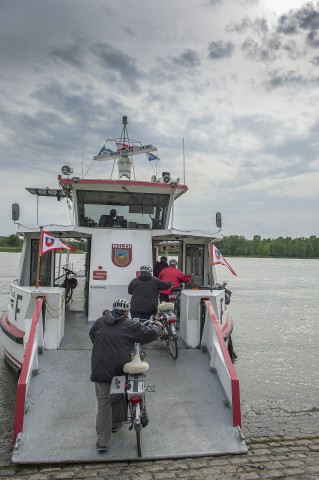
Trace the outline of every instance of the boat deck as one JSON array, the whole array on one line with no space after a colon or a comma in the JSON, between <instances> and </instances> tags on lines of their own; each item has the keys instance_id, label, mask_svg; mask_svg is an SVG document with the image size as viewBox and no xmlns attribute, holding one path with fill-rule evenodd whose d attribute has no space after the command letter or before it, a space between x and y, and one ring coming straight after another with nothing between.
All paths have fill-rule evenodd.
<instances>
[{"instance_id":1,"label":"boat deck","mask_svg":"<svg viewBox=\"0 0 319 480\"><path fill-rule=\"evenodd\" d=\"M149 424L143 431L143 457L138 459L135 432L128 430L129 424L125 424L117 433L112 434L112 443L109 451L103 454L97 452L95 446L96 441L95 418L97 406L93 384L90 380L90 367L91 345L88 333L90 326L86 324L80 314L70 312L65 327L65 334L60 350L45 350L39 361L39 374L32 378L28 399L23 431L13 453L12 462L17 463L100 462L208 456L246 453L247 449L238 429L232 426L231 409L227 407L224 394L217 377L209 369L209 355L197 349L188 349L180 347L178 360L174 360L161 342L154 342L144 347L147 354L145 360L151 365L146 377L146 386L155 386L155 392L147 392L147 405Z\"/></svg>"}]
</instances>

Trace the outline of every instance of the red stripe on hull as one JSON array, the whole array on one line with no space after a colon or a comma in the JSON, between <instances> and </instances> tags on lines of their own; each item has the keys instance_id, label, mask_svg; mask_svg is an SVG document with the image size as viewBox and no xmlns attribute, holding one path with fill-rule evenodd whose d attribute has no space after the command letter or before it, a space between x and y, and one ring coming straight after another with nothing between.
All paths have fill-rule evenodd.
<instances>
[{"instance_id":1,"label":"red stripe on hull","mask_svg":"<svg viewBox=\"0 0 319 480\"><path fill-rule=\"evenodd\" d=\"M3 332L14 341L19 344L23 344L23 339L25 334L26 333L21 330L10 323L7 313L4 313L1 318L0 325Z\"/></svg>"},{"instance_id":2,"label":"red stripe on hull","mask_svg":"<svg viewBox=\"0 0 319 480\"><path fill-rule=\"evenodd\" d=\"M223 336L226 341L231 334L233 329L233 322L231 317L229 315L226 320L226 323L222 326L221 331Z\"/></svg>"},{"instance_id":3,"label":"red stripe on hull","mask_svg":"<svg viewBox=\"0 0 319 480\"><path fill-rule=\"evenodd\" d=\"M22 363L15 357L14 357L5 347L3 352L5 357L7 361L13 369L17 372L19 372L20 371L22 367Z\"/></svg>"}]
</instances>

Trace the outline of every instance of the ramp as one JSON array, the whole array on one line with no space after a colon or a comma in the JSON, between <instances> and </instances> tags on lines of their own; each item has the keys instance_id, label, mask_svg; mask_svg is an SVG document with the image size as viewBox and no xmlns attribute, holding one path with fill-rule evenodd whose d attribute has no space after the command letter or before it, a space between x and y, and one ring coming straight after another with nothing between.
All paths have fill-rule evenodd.
<instances>
[{"instance_id":1,"label":"ramp","mask_svg":"<svg viewBox=\"0 0 319 480\"><path fill-rule=\"evenodd\" d=\"M98 462L160 459L235 454L243 454L247 452L247 448L237 428L232 426L231 410L226 406L225 397L216 375L209 371L209 355L196 349L180 349L178 360L173 360L168 351L160 342L154 342L145 349L147 353L146 360L151 365L146 377L146 386L155 386L155 392L147 392L147 405L149 424L143 431L143 458L138 458L137 453L135 432L127 430L130 425L126 424L116 433L112 434L112 443L108 452L101 454L96 451L95 417L97 408L93 383L89 380L91 351L87 349L77 350L48 350L40 357L39 374L33 377L31 382L23 431L17 440L11 462L24 464L49 463Z\"/></svg>"}]
</instances>

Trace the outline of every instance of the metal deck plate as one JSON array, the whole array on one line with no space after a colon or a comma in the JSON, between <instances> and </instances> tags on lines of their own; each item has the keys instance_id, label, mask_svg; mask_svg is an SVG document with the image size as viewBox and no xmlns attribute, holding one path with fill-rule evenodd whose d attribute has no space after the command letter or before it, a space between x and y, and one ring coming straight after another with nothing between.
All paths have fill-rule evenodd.
<instances>
[{"instance_id":1,"label":"metal deck plate","mask_svg":"<svg viewBox=\"0 0 319 480\"><path fill-rule=\"evenodd\" d=\"M149 424L143 431L143 459L152 459L240 454L247 453L247 447L240 437L238 430L232 426L231 410L225 406L225 396L215 375L209 371L209 356L196 349L180 349L178 359L174 360L161 342L155 342L146 348L147 355L145 360L151 365L146 377L146 386L155 385L155 392L147 392L147 405ZM126 424L116 433L112 434L112 443L108 452L101 454L96 451L95 417L97 408L93 383L89 381L91 350L71 350L45 351L40 358L40 370L38 375L33 377L31 382L23 431L12 456L12 463L100 462L138 460L135 432L127 430L130 425Z\"/></svg>"}]
</instances>

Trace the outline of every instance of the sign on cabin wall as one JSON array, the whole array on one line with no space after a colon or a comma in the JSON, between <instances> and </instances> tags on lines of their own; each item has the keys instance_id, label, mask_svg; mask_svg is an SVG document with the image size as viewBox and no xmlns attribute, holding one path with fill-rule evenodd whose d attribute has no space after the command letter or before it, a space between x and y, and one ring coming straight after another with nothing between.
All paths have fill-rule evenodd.
<instances>
[{"instance_id":1,"label":"sign on cabin wall","mask_svg":"<svg viewBox=\"0 0 319 480\"><path fill-rule=\"evenodd\" d=\"M159 255L170 255L168 256L178 255L180 249L180 245L179 243L177 244L167 245L163 245L159 247Z\"/></svg>"},{"instance_id":2,"label":"sign on cabin wall","mask_svg":"<svg viewBox=\"0 0 319 480\"><path fill-rule=\"evenodd\" d=\"M132 245L130 244L112 244L112 261L116 266L121 267L125 267L129 265L131 263L132 259Z\"/></svg>"}]
</instances>

